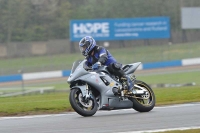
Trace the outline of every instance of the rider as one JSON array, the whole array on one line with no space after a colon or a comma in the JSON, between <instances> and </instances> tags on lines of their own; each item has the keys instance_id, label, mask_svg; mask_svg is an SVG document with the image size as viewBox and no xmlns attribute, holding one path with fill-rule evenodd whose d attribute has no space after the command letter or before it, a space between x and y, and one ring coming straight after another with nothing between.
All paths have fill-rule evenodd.
<instances>
[{"instance_id":1,"label":"rider","mask_svg":"<svg viewBox=\"0 0 200 133\"><path fill-rule=\"evenodd\" d=\"M122 64L118 63L117 62L115 58L111 55L109 51L104 48L104 47L96 45L96 43L94 39L90 36L86 36L80 40L79 45L80 50L83 56L86 56L87 61L86 64L88 66L92 66L93 71L94 70L98 70L98 68L102 65L106 65L108 68L109 72L110 72L115 75L119 77L120 79L124 79L126 81L126 85L127 85L125 89L127 89L131 92L134 92L133 87L134 89L134 87L133 83L129 77L125 75L125 73L122 69Z\"/></svg>"}]
</instances>

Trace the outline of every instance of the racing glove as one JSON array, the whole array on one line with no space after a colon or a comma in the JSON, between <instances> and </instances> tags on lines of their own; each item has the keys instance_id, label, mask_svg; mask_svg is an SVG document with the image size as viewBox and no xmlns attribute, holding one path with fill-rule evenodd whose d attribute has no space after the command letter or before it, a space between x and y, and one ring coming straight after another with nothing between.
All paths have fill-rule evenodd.
<instances>
[{"instance_id":1,"label":"racing glove","mask_svg":"<svg viewBox=\"0 0 200 133\"><path fill-rule=\"evenodd\" d=\"M98 70L98 69L101 65L101 63L100 62L96 62L92 67L93 70Z\"/></svg>"}]
</instances>

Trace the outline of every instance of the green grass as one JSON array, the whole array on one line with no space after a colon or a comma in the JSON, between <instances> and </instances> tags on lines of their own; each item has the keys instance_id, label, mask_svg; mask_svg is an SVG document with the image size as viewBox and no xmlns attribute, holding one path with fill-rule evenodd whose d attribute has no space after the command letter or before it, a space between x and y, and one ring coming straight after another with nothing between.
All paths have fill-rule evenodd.
<instances>
[{"instance_id":1,"label":"green grass","mask_svg":"<svg viewBox=\"0 0 200 133\"><path fill-rule=\"evenodd\" d=\"M171 131L161 132L164 133L200 133L200 129L192 129L190 130L179 130ZM154 132L157 133L162 133L160 132Z\"/></svg>"},{"instance_id":2,"label":"green grass","mask_svg":"<svg viewBox=\"0 0 200 133\"><path fill-rule=\"evenodd\" d=\"M47 71L58 70L67 69L71 69L71 68L73 61L81 59L83 59L80 54L62 54L60 55L44 56L20 58L6 59L0 59L0 75L3 74L14 74L18 73L18 70L23 70L24 73L30 72Z\"/></svg>"},{"instance_id":3,"label":"green grass","mask_svg":"<svg viewBox=\"0 0 200 133\"><path fill-rule=\"evenodd\" d=\"M140 80L144 81L149 84L151 85L156 84L163 84L161 83L168 84L183 84L195 82L196 84L196 86L184 87L166 88L153 88L155 92L157 101L157 105L165 104L184 103L190 101L188 102L193 102L200 101L200 71L196 71L192 72L185 72L177 73L161 74L142 76L138 76L137 79Z\"/></svg>"},{"instance_id":4,"label":"green grass","mask_svg":"<svg viewBox=\"0 0 200 133\"><path fill-rule=\"evenodd\" d=\"M137 62L139 61L144 63L147 62L163 61L168 60L176 60L180 59L189 58L199 57L200 46L200 42L196 42L198 43L177 44L169 45L168 44L164 45L136 46L132 46L124 48L113 49L109 49L109 50L116 59L120 62L124 64L128 63ZM76 60L83 59L84 57L77 50L77 53L71 54L64 54L47 56L29 57L20 58L6 59L0 59L0 75L3 74L13 74L17 73L19 69L23 69L25 73L26 72L30 72L43 71L54 70L71 69L72 63Z\"/></svg>"},{"instance_id":5,"label":"green grass","mask_svg":"<svg viewBox=\"0 0 200 133\"><path fill-rule=\"evenodd\" d=\"M200 86L194 86L190 87L186 87L172 88L159 88L153 89L156 96L156 105L163 105L172 104L183 103L192 102L196 102L200 101Z\"/></svg>"},{"instance_id":6,"label":"green grass","mask_svg":"<svg viewBox=\"0 0 200 133\"><path fill-rule=\"evenodd\" d=\"M0 116L13 115L33 114L48 113L56 113L61 112L70 111L71 109L68 99L68 93L55 93L57 94L52 93L52 94L37 95L25 96L14 97L4 98L0 98L1 103L0 104Z\"/></svg>"},{"instance_id":7,"label":"green grass","mask_svg":"<svg viewBox=\"0 0 200 133\"><path fill-rule=\"evenodd\" d=\"M69 90L69 84L66 82L68 81L61 83L55 83L48 85L43 85L40 87L53 86L56 88L54 89L61 90L65 89ZM39 84L38 86L40 86Z\"/></svg>"},{"instance_id":8,"label":"green grass","mask_svg":"<svg viewBox=\"0 0 200 133\"><path fill-rule=\"evenodd\" d=\"M199 57L200 43L200 42L196 42L198 43L177 44L173 45L167 45L169 44L163 45L159 45L141 46L136 46L138 47L133 46L129 48L123 48L114 50L110 50L113 55L121 62L124 63L128 63L137 62L139 61L144 63L147 62L165 61L168 60L176 60L180 59L189 58Z\"/></svg>"},{"instance_id":9,"label":"green grass","mask_svg":"<svg viewBox=\"0 0 200 133\"><path fill-rule=\"evenodd\" d=\"M143 76L138 76L137 79L140 80L147 82L149 84L159 84L163 83L168 84L166 83L172 84L170 83L181 84L190 83L195 82L197 84L195 85L200 85L200 71L196 71L192 72L186 72L176 73L160 74L151 75Z\"/></svg>"},{"instance_id":10,"label":"green grass","mask_svg":"<svg viewBox=\"0 0 200 133\"><path fill-rule=\"evenodd\" d=\"M56 113L70 111L74 110L70 107L69 101L69 94L66 92L62 93L55 93L40 95L20 96L16 97L0 98L0 116L17 115L37 114L46 113ZM156 96L156 105L164 105L181 103L196 102L200 101L200 95L199 97L200 91L200 86L192 86L194 87L190 87L170 88L161 88L153 89Z\"/></svg>"},{"instance_id":11,"label":"green grass","mask_svg":"<svg viewBox=\"0 0 200 133\"><path fill-rule=\"evenodd\" d=\"M40 84L34 85L34 87L24 86L23 88L20 86L16 87L12 86L14 87L1 87L0 90L0 97L1 95L2 94L14 93L18 92L27 91L34 90L38 90L42 88L45 90L45 89L52 88L52 92L54 90L56 91L69 90L69 84L66 82L68 81L61 83L52 83L52 84L50 83L42 85Z\"/></svg>"},{"instance_id":12,"label":"green grass","mask_svg":"<svg viewBox=\"0 0 200 133\"><path fill-rule=\"evenodd\" d=\"M197 72L187 72L166 74L152 75L142 76L138 76L137 79L145 82L148 84L171 83L184 83L195 82L196 86L179 87L169 88L153 88L156 98L156 106L174 104L176 104L194 102L200 102L200 71L195 71ZM4 98L0 98L0 116L11 115L25 115L30 114L53 113L57 113L69 111L73 111L69 103L69 95L66 91L61 93L54 93L34 95L24 96L10 97ZM49 85L37 85L37 87L42 86L54 86L56 90L57 89L65 89L65 90L69 89L69 86L66 81L66 83L53 83Z\"/></svg>"}]
</instances>

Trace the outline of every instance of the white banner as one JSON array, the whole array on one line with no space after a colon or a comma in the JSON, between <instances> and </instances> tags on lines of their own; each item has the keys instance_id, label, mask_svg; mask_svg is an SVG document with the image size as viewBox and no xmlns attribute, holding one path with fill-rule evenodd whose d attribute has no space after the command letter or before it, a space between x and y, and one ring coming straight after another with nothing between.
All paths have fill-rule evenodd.
<instances>
[{"instance_id":1,"label":"white banner","mask_svg":"<svg viewBox=\"0 0 200 133\"><path fill-rule=\"evenodd\" d=\"M181 15L182 29L200 29L200 7L183 7L181 10Z\"/></svg>"}]
</instances>

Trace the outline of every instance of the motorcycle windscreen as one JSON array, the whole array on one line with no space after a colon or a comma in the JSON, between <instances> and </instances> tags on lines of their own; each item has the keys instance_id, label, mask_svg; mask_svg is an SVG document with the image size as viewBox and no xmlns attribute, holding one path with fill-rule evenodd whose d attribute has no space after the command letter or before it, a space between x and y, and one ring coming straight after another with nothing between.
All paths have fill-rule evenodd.
<instances>
[{"instance_id":1,"label":"motorcycle windscreen","mask_svg":"<svg viewBox=\"0 0 200 133\"><path fill-rule=\"evenodd\" d=\"M78 66L82 61L83 60L78 60L74 62L72 66L71 73L72 74Z\"/></svg>"}]
</instances>

